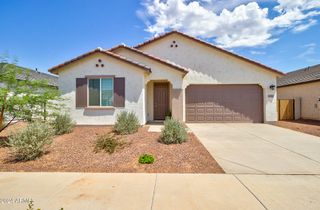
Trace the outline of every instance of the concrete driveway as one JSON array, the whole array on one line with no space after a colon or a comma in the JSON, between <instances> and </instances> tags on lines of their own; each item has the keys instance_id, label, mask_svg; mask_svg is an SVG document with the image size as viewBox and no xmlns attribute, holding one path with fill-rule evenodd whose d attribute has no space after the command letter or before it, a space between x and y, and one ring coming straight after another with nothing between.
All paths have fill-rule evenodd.
<instances>
[{"instance_id":1,"label":"concrete driveway","mask_svg":"<svg viewBox=\"0 0 320 210\"><path fill-rule=\"evenodd\" d=\"M306 134L266 124L188 124L189 128L191 129L217 161L226 173L239 174L320 174L320 138Z\"/></svg>"}]
</instances>

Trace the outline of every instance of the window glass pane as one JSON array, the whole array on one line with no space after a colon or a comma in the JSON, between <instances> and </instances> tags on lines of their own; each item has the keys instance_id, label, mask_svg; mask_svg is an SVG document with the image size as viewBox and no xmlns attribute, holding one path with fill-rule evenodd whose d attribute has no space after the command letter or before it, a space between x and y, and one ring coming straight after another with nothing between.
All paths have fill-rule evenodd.
<instances>
[{"instance_id":1,"label":"window glass pane","mask_svg":"<svg viewBox=\"0 0 320 210\"><path fill-rule=\"evenodd\" d=\"M100 79L90 79L89 82L89 106L100 106Z\"/></svg>"},{"instance_id":2,"label":"window glass pane","mask_svg":"<svg viewBox=\"0 0 320 210\"><path fill-rule=\"evenodd\" d=\"M113 78L105 78L101 79L101 106L112 106L113 104Z\"/></svg>"}]
</instances>

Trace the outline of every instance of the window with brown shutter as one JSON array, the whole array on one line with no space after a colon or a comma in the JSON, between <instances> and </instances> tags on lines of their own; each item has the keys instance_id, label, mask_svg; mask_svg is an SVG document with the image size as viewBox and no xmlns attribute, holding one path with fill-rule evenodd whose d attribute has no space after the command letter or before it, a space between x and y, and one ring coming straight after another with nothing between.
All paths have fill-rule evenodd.
<instances>
[{"instance_id":1,"label":"window with brown shutter","mask_svg":"<svg viewBox=\"0 0 320 210\"><path fill-rule=\"evenodd\" d=\"M80 108L87 107L87 78L76 78L76 108Z\"/></svg>"},{"instance_id":2,"label":"window with brown shutter","mask_svg":"<svg viewBox=\"0 0 320 210\"><path fill-rule=\"evenodd\" d=\"M114 106L117 107L125 107L125 78L121 77L117 78L118 77L114 78Z\"/></svg>"},{"instance_id":3,"label":"window with brown shutter","mask_svg":"<svg viewBox=\"0 0 320 210\"><path fill-rule=\"evenodd\" d=\"M106 107L110 106L119 107L125 107L125 78L119 78L113 77L105 78L107 77L100 78L94 77L96 78L76 78L76 108L83 108L88 107L88 100L89 102L89 107Z\"/></svg>"}]
</instances>

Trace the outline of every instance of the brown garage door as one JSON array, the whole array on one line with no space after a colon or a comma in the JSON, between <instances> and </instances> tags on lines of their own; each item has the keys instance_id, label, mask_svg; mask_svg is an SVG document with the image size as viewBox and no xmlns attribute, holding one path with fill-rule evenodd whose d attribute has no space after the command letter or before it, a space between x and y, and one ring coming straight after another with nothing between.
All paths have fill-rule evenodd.
<instances>
[{"instance_id":1,"label":"brown garage door","mask_svg":"<svg viewBox=\"0 0 320 210\"><path fill-rule=\"evenodd\" d=\"M186 90L186 118L187 122L251 122L258 123L263 122L263 97L262 88L257 85L189 85Z\"/></svg>"}]
</instances>

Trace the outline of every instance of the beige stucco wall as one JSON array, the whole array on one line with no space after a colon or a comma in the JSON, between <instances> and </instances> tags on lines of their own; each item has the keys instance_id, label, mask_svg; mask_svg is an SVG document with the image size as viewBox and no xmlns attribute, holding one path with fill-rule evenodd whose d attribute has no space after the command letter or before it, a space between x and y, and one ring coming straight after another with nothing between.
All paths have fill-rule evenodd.
<instances>
[{"instance_id":1,"label":"beige stucco wall","mask_svg":"<svg viewBox=\"0 0 320 210\"><path fill-rule=\"evenodd\" d=\"M320 82L314 82L312 83L308 83L297 85L278 88L278 99L291 99L300 98L301 111L300 112L301 118L305 119L309 119L320 120L320 101L319 103L320 95Z\"/></svg>"},{"instance_id":2,"label":"beige stucco wall","mask_svg":"<svg viewBox=\"0 0 320 210\"><path fill-rule=\"evenodd\" d=\"M184 74L182 72L178 71L174 68L160 63L144 56L131 51L123 48L119 49L114 52L129 59L145 65L151 68L152 72L151 74L145 76L145 83L146 85L149 81L164 80L168 81L172 84L173 88L182 88Z\"/></svg>"},{"instance_id":3,"label":"beige stucco wall","mask_svg":"<svg viewBox=\"0 0 320 210\"><path fill-rule=\"evenodd\" d=\"M179 119L177 120L183 121L183 89L173 89L171 90L171 94L172 112L172 117L175 119Z\"/></svg>"},{"instance_id":4,"label":"beige stucco wall","mask_svg":"<svg viewBox=\"0 0 320 210\"><path fill-rule=\"evenodd\" d=\"M276 91L269 89L270 85L276 85L276 78L277 74L271 72L263 68L223 53L207 46L202 45L197 42L192 41L182 36L175 34L171 35L138 49L153 55L155 55L161 58L170 60L180 65L191 69L189 73L184 78L182 86L183 90L183 110L185 109L185 88L191 84L258 84L263 88L264 100L264 121L277 121L277 110L276 103L277 95ZM174 40L178 46L177 48L170 46ZM185 118L185 111L183 111L183 120Z\"/></svg>"},{"instance_id":5,"label":"beige stucco wall","mask_svg":"<svg viewBox=\"0 0 320 210\"><path fill-rule=\"evenodd\" d=\"M169 82L170 86L169 87L169 95L170 97L169 106L172 113L175 118L182 120L181 113L183 113L183 109L182 105L183 101L183 96L172 98L171 91L172 93L172 89L177 89L181 90L183 85L183 79L185 74L172 67L165 65L144 56L136 53L130 50L123 48L121 48L117 50L116 49L115 53L142 64L146 65L151 68L152 72L151 74L145 76L146 96L146 120L149 121L155 120L153 118L153 88L154 82Z\"/></svg>"},{"instance_id":6,"label":"beige stucco wall","mask_svg":"<svg viewBox=\"0 0 320 210\"><path fill-rule=\"evenodd\" d=\"M145 112L145 87L144 83L145 73L142 69L126 63L112 57L100 53L96 53L71 64L59 70L59 88L62 93L64 98L68 99L67 104L70 109L70 113L73 119L79 124L93 124L97 125L114 124L117 115L121 110L134 111L138 117L141 124L144 124L146 119ZM75 105L76 78L83 78L88 75L113 75L116 77L125 77L125 107L123 108L100 109L76 108ZM95 66L98 62L100 58L105 67L97 67Z\"/></svg>"}]
</instances>

